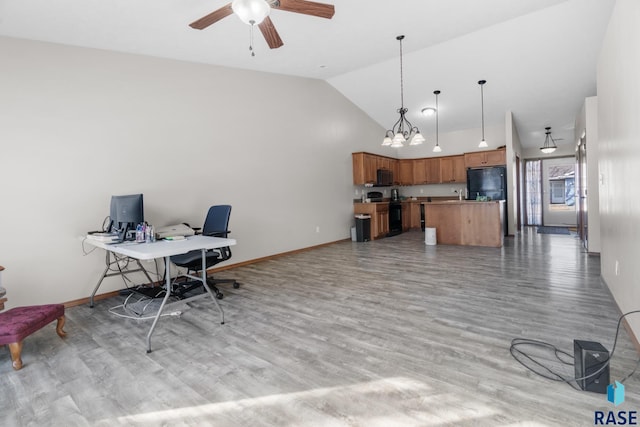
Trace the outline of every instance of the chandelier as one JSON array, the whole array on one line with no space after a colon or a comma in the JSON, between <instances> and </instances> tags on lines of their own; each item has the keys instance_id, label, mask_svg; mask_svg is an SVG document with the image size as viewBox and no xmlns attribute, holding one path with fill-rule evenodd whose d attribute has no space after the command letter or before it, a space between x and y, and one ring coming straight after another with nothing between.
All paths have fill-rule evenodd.
<instances>
[{"instance_id":1,"label":"chandelier","mask_svg":"<svg viewBox=\"0 0 640 427\"><path fill-rule=\"evenodd\" d=\"M391 129L387 130L382 145L385 146L389 146L392 148L398 148L403 147L405 142L409 141L409 145L419 145L426 141L417 127L413 126L405 116L408 110L408 109L404 107L403 86L402 41L405 35L400 35L395 38L399 41L400 49L400 83L401 107L396 111L401 115Z\"/></svg>"},{"instance_id":2,"label":"chandelier","mask_svg":"<svg viewBox=\"0 0 640 427\"><path fill-rule=\"evenodd\" d=\"M545 134L546 134L545 140L543 145L540 149L543 153L547 154L552 153L557 149L557 146L554 139L551 135L551 127L546 127L545 130L546 130Z\"/></svg>"}]
</instances>

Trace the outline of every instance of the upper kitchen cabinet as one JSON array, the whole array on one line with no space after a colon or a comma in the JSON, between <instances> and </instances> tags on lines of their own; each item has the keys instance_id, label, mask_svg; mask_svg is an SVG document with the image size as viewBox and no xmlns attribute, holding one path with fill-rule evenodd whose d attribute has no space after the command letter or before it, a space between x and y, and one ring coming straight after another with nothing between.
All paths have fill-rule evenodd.
<instances>
[{"instance_id":1,"label":"upper kitchen cabinet","mask_svg":"<svg viewBox=\"0 0 640 427\"><path fill-rule=\"evenodd\" d=\"M441 183L466 183L466 179L465 155L457 155L455 156L440 157Z\"/></svg>"},{"instance_id":2,"label":"upper kitchen cabinet","mask_svg":"<svg viewBox=\"0 0 640 427\"><path fill-rule=\"evenodd\" d=\"M377 156L367 153L360 152L352 154L353 170L353 181L354 185L372 184L376 182L377 176Z\"/></svg>"},{"instance_id":3,"label":"upper kitchen cabinet","mask_svg":"<svg viewBox=\"0 0 640 427\"><path fill-rule=\"evenodd\" d=\"M397 180L400 185L411 185L414 183L413 179L414 159L399 159L398 162L398 167L399 171Z\"/></svg>"},{"instance_id":4,"label":"upper kitchen cabinet","mask_svg":"<svg viewBox=\"0 0 640 427\"><path fill-rule=\"evenodd\" d=\"M376 162L377 166L376 170L377 169L389 170L392 171L392 164L395 159L387 158L388 157L377 156Z\"/></svg>"},{"instance_id":5,"label":"upper kitchen cabinet","mask_svg":"<svg viewBox=\"0 0 640 427\"><path fill-rule=\"evenodd\" d=\"M465 164L466 168L481 167L495 166L506 165L506 149L498 149L496 150L491 150L478 152L466 153L464 155Z\"/></svg>"},{"instance_id":6,"label":"upper kitchen cabinet","mask_svg":"<svg viewBox=\"0 0 640 427\"><path fill-rule=\"evenodd\" d=\"M427 158L427 164L426 162L427 170L427 184L436 184L441 182L441 169L440 164L441 158L437 157L433 158Z\"/></svg>"},{"instance_id":7,"label":"upper kitchen cabinet","mask_svg":"<svg viewBox=\"0 0 640 427\"><path fill-rule=\"evenodd\" d=\"M413 165L413 172L414 184L435 184L440 183L441 178L440 173L440 157L435 157L433 158L429 158L415 159Z\"/></svg>"},{"instance_id":8,"label":"upper kitchen cabinet","mask_svg":"<svg viewBox=\"0 0 640 427\"><path fill-rule=\"evenodd\" d=\"M353 181L354 185L374 184L377 182L377 170L381 169L393 171L395 181L398 168L397 160L392 158L362 152L352 153L353 171Z\"/></svg>"}]
</instances>

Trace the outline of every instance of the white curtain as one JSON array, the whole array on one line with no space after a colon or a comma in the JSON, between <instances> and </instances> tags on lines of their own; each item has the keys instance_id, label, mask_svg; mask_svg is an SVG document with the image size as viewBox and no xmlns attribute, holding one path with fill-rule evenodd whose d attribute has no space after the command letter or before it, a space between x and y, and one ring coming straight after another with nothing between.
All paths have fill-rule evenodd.
<instances>
[{"instance_id":1,"label":"white curtain","mask_svg":"<svg viewBox=\"0 0 640 427\"><path fill-rule=\"evenodd\" d=\"M525 221L525 225L541 225L542 219L542 187L542 164L541 160L530 160L525 162L525 198L526 196Z\"/></svg>"}]
</instances>

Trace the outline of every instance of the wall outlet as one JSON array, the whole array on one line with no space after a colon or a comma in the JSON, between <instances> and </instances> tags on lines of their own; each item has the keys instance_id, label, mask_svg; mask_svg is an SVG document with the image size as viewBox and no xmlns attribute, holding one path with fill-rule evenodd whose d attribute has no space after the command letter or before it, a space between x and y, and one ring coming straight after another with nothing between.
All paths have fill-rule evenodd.
<instances>
[{"instance_id":1,"label":"wall outlet","mask_svg":"<svg viewBox=\"0 0 640 427\"><path fill-rule=\"evenodd\" d=\"M421 195L422 193L423 195L424 191L421 187L420 192Z\"/></svg>"},{"instance_id":2,"label":"wall outlet","mask_svg":"<svg viewBox=\"0 0 640 427\"><path fill-rule=\"evenodd\" d=\"M320 227L318 226L316 226L316 233L320 233Z\"/></svg>"},{"instance_id":3,"label":"wall outlet","mask_svg":"<svg viewBox=\"0 0 640 427\"><path fill-rule=\"evenodd\" d=\"M620 271L619 261L617 259L615 262L615 275L619 277Z\"/></svg>"}]
</instances>

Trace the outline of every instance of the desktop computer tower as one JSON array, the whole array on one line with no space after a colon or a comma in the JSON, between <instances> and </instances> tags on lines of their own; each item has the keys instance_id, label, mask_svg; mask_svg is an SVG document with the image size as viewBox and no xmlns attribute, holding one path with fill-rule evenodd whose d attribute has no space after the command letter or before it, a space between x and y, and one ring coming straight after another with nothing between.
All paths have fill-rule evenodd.
<instances>
[{"instance_id":1,"label":"desktop computer tower","mask_svg":"<svg viewBox=\"0 0 640 427\"><path fill-rule=\"evenodd\" d=\"M609 351L598 342L578 340L574 340L574 354L575 360L574 364L575 372L575 379L582 390L606 394L610 380L609 373ZM595 372L599 372L591 377Z\"/></svg>"}]
</instances>

